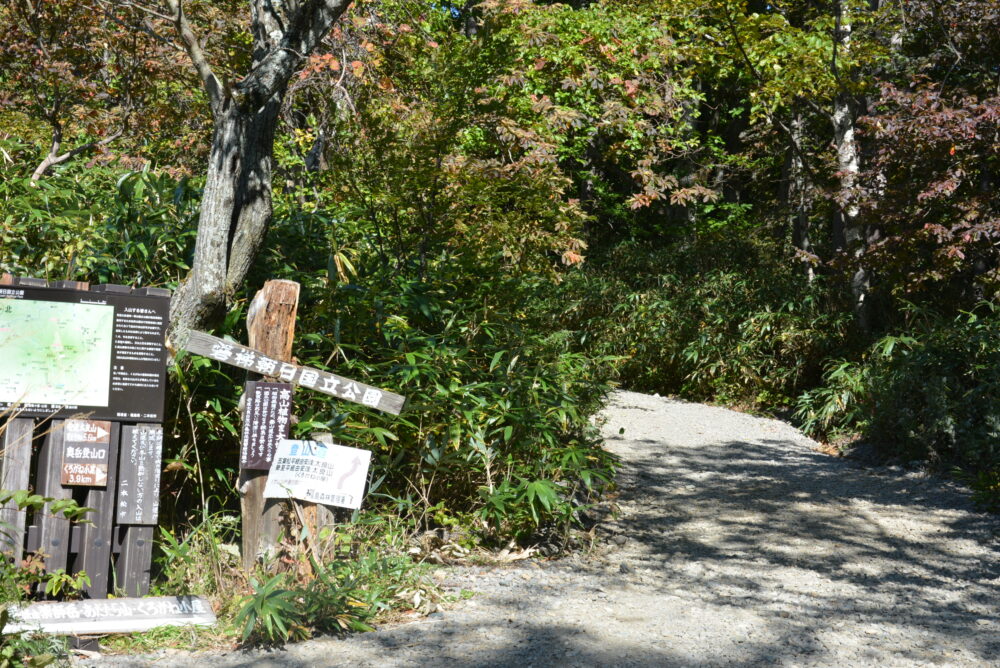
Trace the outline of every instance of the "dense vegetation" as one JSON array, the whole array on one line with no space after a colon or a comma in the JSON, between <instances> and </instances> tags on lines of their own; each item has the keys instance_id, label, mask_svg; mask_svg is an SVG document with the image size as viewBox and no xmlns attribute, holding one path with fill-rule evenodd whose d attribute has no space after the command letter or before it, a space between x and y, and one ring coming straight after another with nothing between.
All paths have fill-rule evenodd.
<instances>
[{"instance_id":1,"label":"dense vegetation","mask_svg":"<svg viewBox=\"0 0 1000 668\"><path fill-rule=\"evenodd\" d=\"M410 530L461 526L468 542L537 541L541 527L566 527L614 472L588 421L615 379L623 386L790 416L820 438L870 440L885 457L963 469L985 502L996 504L1000 481L1000 316L996 311L1000 226L1000 8L991 0L806 1L634 0L583 2L358 0L284 90L275 140L270 233L247 278L211 323L217 333L243 340L243 309L266 278L292 278L304 286L295 352L300 360L409 395L412 409L398 421L300 392L298 433L331 430L337 440L374 451L372 507ZM206 96L172 44L170 22L127 3L70 4L40 0L0 9L0 270L20 275L177 287L191 268L212 128ZM223 518L235 506L239 373L180 355L175 366L163 534L173 542L228 530ZM187 11L219 76L237 82L251 60L250 19L242 2L189 2ZM163 548L164 583L175 583L178 549ZM281 590L271 581L256 588L260 601Z\"/></svg>"}]
</instances>

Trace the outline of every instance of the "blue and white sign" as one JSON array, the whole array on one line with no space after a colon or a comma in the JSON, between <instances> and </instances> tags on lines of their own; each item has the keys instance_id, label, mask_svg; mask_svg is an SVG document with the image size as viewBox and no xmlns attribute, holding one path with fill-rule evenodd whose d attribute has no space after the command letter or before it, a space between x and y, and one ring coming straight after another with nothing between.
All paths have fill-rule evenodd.
<instances>
[{"instance_id":1,"label":"blue and white sign","mask_svg":"<svg viewBox=\"0 0 1000 668\"><path fill-rule=\"evenodd\" d=\"M371 451L314 441L284 439L278 444L263 494L265 498L294 498L315 503L354 509L359 509L363 497L371 456Z\"/></svg>"}]
</instances>

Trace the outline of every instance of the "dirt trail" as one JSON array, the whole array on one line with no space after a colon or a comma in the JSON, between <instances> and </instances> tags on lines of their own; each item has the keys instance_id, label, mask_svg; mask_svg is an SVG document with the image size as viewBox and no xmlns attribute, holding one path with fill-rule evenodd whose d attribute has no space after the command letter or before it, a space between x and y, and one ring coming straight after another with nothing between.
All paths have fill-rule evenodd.
<instances>
[{"instance_id":1,"label":"dirt trail","mask_svg":"<svg viewBox=\"0 0 1000 668\"><path fill-rule=\"evenodd\" d=\"M234 666L628 666L986 666L1000 663L1000 520L974 511L960 488L917 471L865 468L818 453L814 443L785 424L711 407L621 391L604 413L607 445L622 458L618 518L604 526L605 539L596 553L546 564L524 563L506 569L450 568L441 574L445 587L475 591L477 595L427 619L345 639L318 639L279 651L198 655L166 653L141 659L121 657L83 665Z\"/></svg>"}]
</instances>

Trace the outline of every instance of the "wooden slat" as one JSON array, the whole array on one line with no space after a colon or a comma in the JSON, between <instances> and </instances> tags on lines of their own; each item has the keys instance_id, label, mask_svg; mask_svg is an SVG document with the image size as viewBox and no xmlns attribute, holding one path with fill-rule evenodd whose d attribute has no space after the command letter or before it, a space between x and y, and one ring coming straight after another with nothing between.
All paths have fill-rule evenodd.
<instances>
[{"instance_id":1,"label":"wooden slat","mask_svg":"<svg viewBox=\"0 0 1000 668\"><path fill-rule=\"evenodd\" d=\"M60 280L51 282L51 287L66 289L85 291L89 290L90 284L91 283L84 281Z\"/></svg>"},{"instance_id":2,"label":"wooden slat","mask_svg":"<svg viewBox=\"0 0 1000 668\"><path fill-rule=\"evenodd\" d=\"M2 435L2 478L0 488L11 491L28 489L34 420L29 418L14 418L1 425ZM18 509L17 504L12 501L0 508L0 529L5 533L0 536L0 548L3 552L11 555L15 564L20 564L23 557L24 536L26 525L25 512Z\"/></svg>"},{"instance_id":3,"label":"wooden slat","mask_svg":"<svg viewBox=\"0 0 1000 668\"><path fill-rule=\"evenodd\" d=\"M35 287L48 287L48 281L42 278L22 277L14 277L13 284L18 286Z\"/></svg>"},{"instance_id":4,"label":"wooden slat","mask_svg":"<svg viewBox=\"0 0 1000 668\"><path fill-rule=\"evenodd\" d=\"M65 420L55 420L49 424L37 462L37 491L40 495L58 500L71 498L71 489L63 487L60 482L64 441L63 426ZM46 553L45 568L48 573L67 568L70 543L70 522L66 519L49 514L46 508L36 520L39 530L39 551Z\"/></svg>"},{"instance_id":5,"label":"wooden slat","mask_svg":"<svg viewBox=\"0 0 1000 668\"><path fill-rule=\"evenodd\" d=\"M122 294L126 295L131 294L132 290L129 286L114 284L99 284L90 286L90 291L97 293Z\"/></svg>"},{"instance_id":6,"label":"wooden slat","mask_svg":"<svg viewBox=\"0 0 1000 668\"><path fill-rule=\"evenodd\" d=\"M387 413L398 415L405 409L406 397L331 373L308 367L301 366L277 359L266 351L253 349L197 331L192 331L183 347L188 351L256 373L288 382L347 401L368 406Z\"/></svg>"},{"instance_id":7,"label":"wooden slat","mask_svg":"<svg viewBox=\"0 0 1000 668\"><path fill-rule=\"evenodd\" d=\"M109 592L110 572L110 560L112 545L112 527L115 516L115 494L117 478L119 440L121 431L120 423L112 421L108 450L107 486L103 489L97 488L90 489L87 493L85 505L96 510L87 513L85 518L92 523L82 525L81 545L74 559L73 572L85 571L90 579L90 585L84 588L84 592L88 598L106 598Z\"/></svg>"},{"instance_id":8,"label":"wooden slat","mask_svg":"<svg viewBox=\"0 0 1000 668\"><path fill-rule=\"evenodd\" d=\"M115 565L115 588L122 590L129 596L145 596L149 593L151 562L153 544L154 526L118 526L116 530L119 553Z\"/></svg>"}]
</instances>

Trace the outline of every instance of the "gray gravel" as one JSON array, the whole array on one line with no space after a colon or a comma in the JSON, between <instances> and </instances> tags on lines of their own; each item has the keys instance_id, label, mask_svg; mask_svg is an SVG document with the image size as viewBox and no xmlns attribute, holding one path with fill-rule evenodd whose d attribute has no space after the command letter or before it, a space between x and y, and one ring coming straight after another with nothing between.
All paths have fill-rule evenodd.
<instances>
[{"instance_id":1,"label":"gray gravel","mask_svg":"<svg viewBox=\"0 0 1000 668\"><path fill-rule=\"evenodd\" d=\"M601 526L605 539L592 553L545 564L525 560L507 568L451 568L437 574L447 589L474 591L475 596L429 618L343 639L321 638L273 652L175 653L78 661L81 666L304 666L747 666L1000 666L1000 559L1000 520L973 510L963 489L917 470L865 467L816 452L817 445L786 424L717 408L620 391L603 414L607 446L623 459L617 517Z\"/></svg>"}]
</instances>

